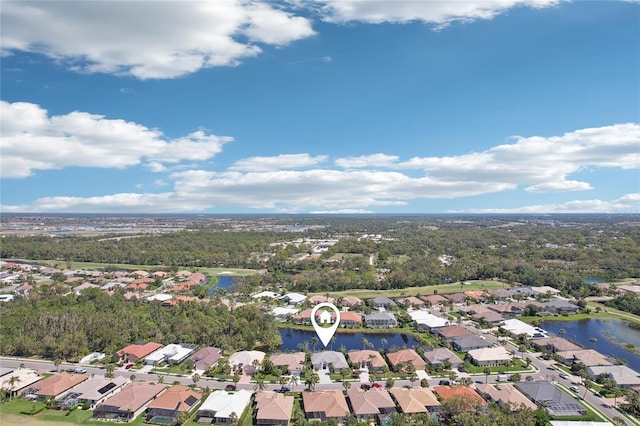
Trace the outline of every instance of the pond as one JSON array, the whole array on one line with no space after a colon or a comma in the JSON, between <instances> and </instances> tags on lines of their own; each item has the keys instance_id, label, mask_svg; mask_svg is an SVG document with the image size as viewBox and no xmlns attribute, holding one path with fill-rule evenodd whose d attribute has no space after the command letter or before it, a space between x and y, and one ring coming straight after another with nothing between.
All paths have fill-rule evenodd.
<instances>
[{"instance_id":1,"label":"pond","mask_svg":"<svg viewBox=\"0 0 640 426\"><path fill-rule=\"evenodd\" d=\"M218 275L217 278L217 284L211 287L210 292L211 293L213 294L216 290L217 289L222 289L227 290L235 283L236 279L242 279L242 277L237 277L226 275Z\"/></svg>"},{"instance_id":2,"label":"pond","mask_svg":"<svg viewBox=\"0 0 640 426\"><path fill-rule=\"evenodd\" d=\"M628 322L622 320L610 318L606 318L600 319L592 318L588 319L575 321L545 321L541 323L541 328L547 331L557 335L560 329L564 329L567 333L564 337L586 348L594 348L599 352L606 355L623 359L628 361L628 366L639 372L640 370L640 329L632 328ZM635 346L636 353L623 347L624 344L631 344ZM589 340L593 338L598 340L594 343Z\"/></svg>"},{"instance_id":3,"label":"pond","mask_svg":"<svg viewBox=\"0 0 640 426\"><path fill-rule=\"evenodd\" d=\"M328 350L338 350L343 346L348 350L352 350L363 349L363 338L372 345L374 350L382 349L419 347L423 345L414 338L412 334L376 333L335 333L335 342L330 343L327 347ZM311 331L281 328L279 331L282 337L283 343L280 348L282 350L300 350L301 346L308 344L309 348L313 350L312 338L317 336L315 332ZM316 350L322 350L323 346L321 342L316 345ZM381 341L385 339L386 343ZM367 349L371 349L370 345Z\"/></svg>"},{"instance_id":4,"label":"pond","mask_svg":"<svg viewBox=\"0 0 640 426\"><path fill-rule=\"evenodd\" d=\"M585 277L586 278L582 278L582 280L584 283L591 284L600 284L605 283L608 281L599 278Z\"/></svg>"}]
</instances>

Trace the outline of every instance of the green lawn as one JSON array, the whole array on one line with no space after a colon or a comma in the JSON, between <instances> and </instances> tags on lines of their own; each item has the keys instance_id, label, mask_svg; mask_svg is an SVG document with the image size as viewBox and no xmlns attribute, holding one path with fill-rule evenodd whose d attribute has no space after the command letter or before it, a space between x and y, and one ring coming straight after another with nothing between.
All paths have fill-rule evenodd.
<instances>
[{"instance_id":1,"label":"green lawn","mask_svg":"<svg viewBox=\"0 0 640 426\"><path fill-rule=\"evenodd\" d=\"M466 281L470 284L453 283L449 284L424 286L420 287L408 287L403 289L385 290L349 290L338 292L329 292L330 296L336 298L347 296L353 296L361 298L371 298L381 296L392 298L407 296L426 295L434 294L435 289L438 294L449 293L471 290L509 288L508 284L497 281L487 280L479 280L477 281ZM324 295L328 292L322 292L318 293L310 293L309 296L316 295Z\"/></svg>"}]
</instances>

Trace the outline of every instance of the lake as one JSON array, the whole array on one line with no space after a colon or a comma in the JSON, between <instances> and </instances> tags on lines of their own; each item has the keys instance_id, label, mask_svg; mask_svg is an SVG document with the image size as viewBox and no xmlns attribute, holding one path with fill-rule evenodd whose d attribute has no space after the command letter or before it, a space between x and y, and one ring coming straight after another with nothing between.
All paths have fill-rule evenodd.
<instances>
[{"instance_id":1,"label":"lake","mask_svg":"<svg viewBox=\"0 0 640 426\"><path fill-rule=\"evenodd\" d=\"M211 287L210 292L211 294L215 293L216 289L222 289L227 290L235 283L236 279L242 279L242 277L237 277L226 275L217 275L217 284Z\"/></svg>"},{"instance_id":2,"label":"lake","mask_svg":"<svg viewBox=\"0 0 640 426\"><path fill-rule=\"evenodd\" d=\"M628 322L622 320L610 318L606 318L600 319L593 318L577 321L547 321L541 322L541 328L547 331L557 335L560 329L564 329L566 332L565 338L577 343L586 348L590 348L594 347L593 343L588 340L592 338L596 338L595 349L603 354L627 360L629 367L640 372L640 354L632 352L620 346L625 343L631 343L640 349L640 330L631 328Z\"/></svg>"},{"instance_id":3,"label":"lake","mask_svg":"<svg viewBox=\"0 0 640 426\"><path fill-rule=\"evenodd\" d=\"M362 339L365 338L373 345L373 349L377 350L381 348L388 349L395 347L400 348L410 348L424 346L419 342L410 334L372 333L335 333L335 342L328 345L327 349L332 350L339 350L342 345L348 350L363 349ZM308 343L310 349L313 350L313 346L311 342L312 337L317 337L316 333L312 331L297 330L282 328L279 331L282 337L283 343L280 348L282 350L300 350L299 346ZM320 350L324 349L322 343L318 343L315 349ZM386 339L387 343L384 346L380 340Z\"/></svg>"}]
</instances>

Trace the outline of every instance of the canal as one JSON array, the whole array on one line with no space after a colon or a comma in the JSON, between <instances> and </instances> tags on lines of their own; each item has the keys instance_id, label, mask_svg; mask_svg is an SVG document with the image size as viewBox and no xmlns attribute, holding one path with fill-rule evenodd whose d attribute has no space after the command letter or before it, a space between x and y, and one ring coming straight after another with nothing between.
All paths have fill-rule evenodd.
<instances>
[{"instance_id":1,"label":"canal","mask_svg":"<svg viewBox=\"0 0 640 426\"><path fill-rule=\"evenodd\" d=\"M400 334L384 333L336 333L334 336L335 340L327 346L327 350L339 350L343 345L347 350L368 349L384 349L388 350L396 348L412 348L424 346L410 334L398 333ZM317 337L314 331L298 330L282 328L279 331L282 337L283 343L280 350L300 350L303 346L308 345L309 349L313 350L312 338ZM316 350L322 350L324 346L320 342L316 344ZM366 340L363 346L363 339L367 339Z\"/></svg>"}]
</instances>

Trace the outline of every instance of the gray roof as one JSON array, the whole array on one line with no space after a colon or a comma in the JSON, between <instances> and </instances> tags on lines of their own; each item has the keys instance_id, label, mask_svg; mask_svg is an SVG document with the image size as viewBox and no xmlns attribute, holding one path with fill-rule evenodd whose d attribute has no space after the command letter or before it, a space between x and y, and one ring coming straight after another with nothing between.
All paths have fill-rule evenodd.
<instances>
[{"instance_id":1,"label":"gray roof","mask_svg":"<svg viewBox=\"0 0 640 426\"><path fill-rule=\"evenodd\" d=\"M372 299L375 304L396 306L395 305L397 304L394 301L386 297L376 297Z\"/></svg>"},{"instance_id":2,"label":"gray roof","mask_svg":"<svg viewBox=\"0 0 640 426\"><path fill-rule=\"evenodd\" d=\"M311 362L314 367L318 367L325 363L333 365L334 368L339 369L344 368L348 368L349 366L343 353L335 351L324 351L322 352L316 352L311 354Z\"/></svg>"},{"instance_id":3,"label":"gray roof","mask_svg":"<svg viewBox=\"0 0 640 426\"><path fill-rule=\"evenodd\" d=\"M452 366L458 366L464 363L457 355L447 348L438 348L424 353L424 357L429 363L434 364L438 364L443 362L448 359Z\"/></svg>"},{"instance_id":4,"label":"gray roof","mask_svg":"<svg viewBox=\"0 0 640 426\"><path fill-rule=\"evenodd\" d=\"M395 315L393 313L389 312L376 312L369 314L365 315L365 323L366 321L375 320L389 320L396 321Z\"/></svg>"},{"instance_id":5,"label":"gray roof","mask_svg":"<svg viewBox=\"0 0 640 426\"><path fill-rule=\"evenodd\" d=\"M462 348L469 347L491 347L492 345L491 343L474 334L466 335L456 337L452 339L452 342Z\"/></svg>"},{"instance_id":6,"label":"gray roof","mask_svg":"<svg viewBox=\"0 0 640 426\"><path fill-rule=\"evenodd\" d=\"M614 380L617 385L626 387L633 386L640 386L640 373L624 365L616 365L612 366L591 366L587 367L587 371L593 379L603 373L606 374Z\"/></svg>"},{"instance_id":7,"label":"gray roof","mask_svg":"<svg viewBox=\"0 0 640 426\"><path fill-rule=\"evenodd\" d=\"M576 403L575 399L567 394L551 383L544 381L532 381L530 382L521 382L516 384L516 388L525 394L536 403L541 402L553 402L561 404L569 404Z\"/></svg>"},{"instance_id":8,"label":"gray roof","mask_svg":"<svg viewBox=\"0 0 640 426\"><path fill-rule=\"evenodd\" d=\"M580 308L576 305L561 299L554 299L545 303L544 304L544 305L558 309L568 309L577 310Z\"/></svg>"}]
</instances>

